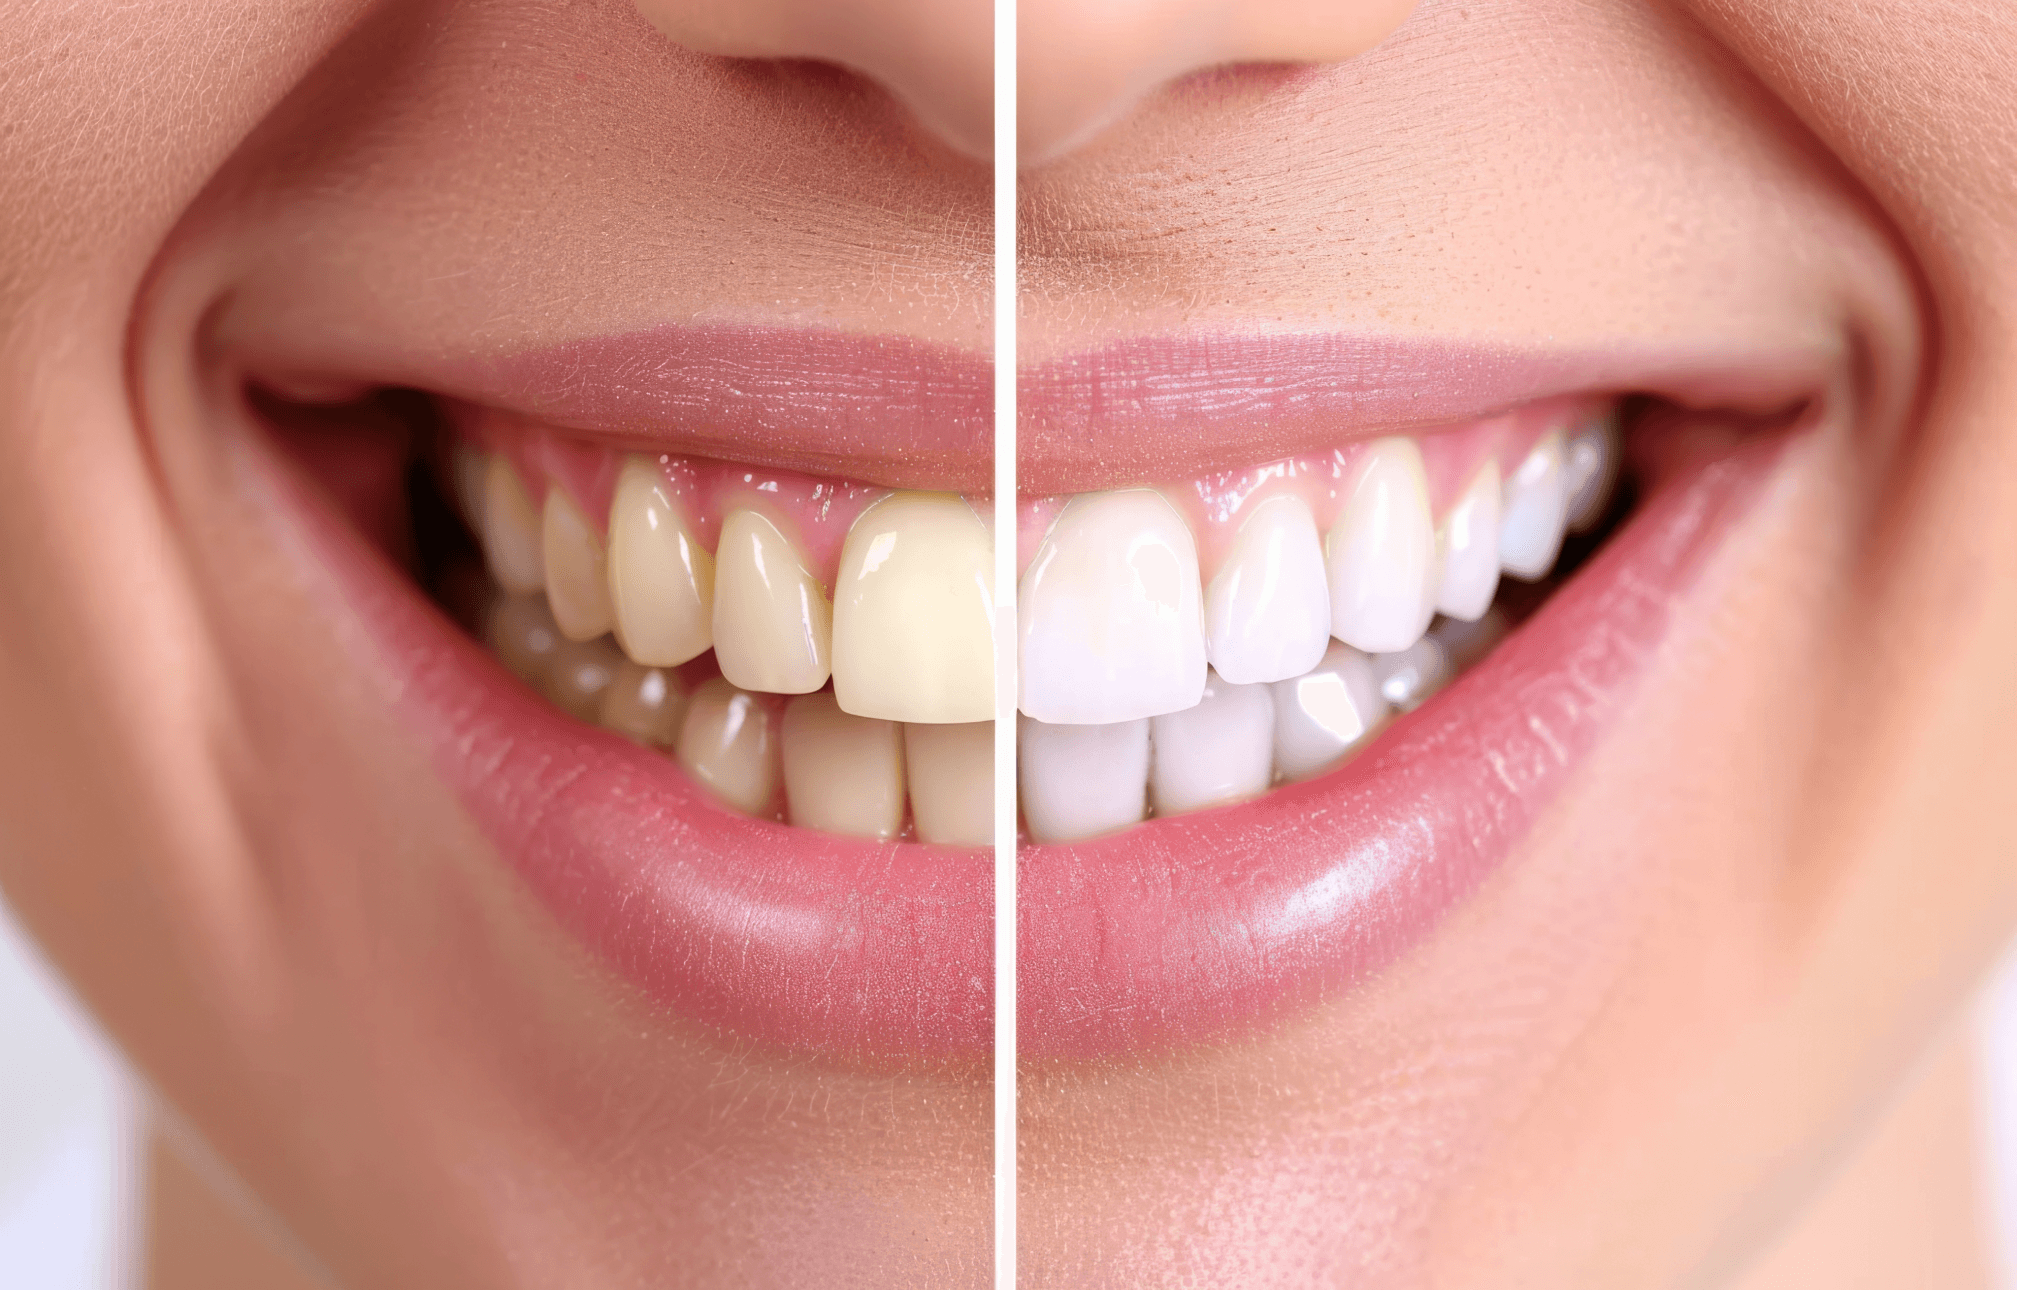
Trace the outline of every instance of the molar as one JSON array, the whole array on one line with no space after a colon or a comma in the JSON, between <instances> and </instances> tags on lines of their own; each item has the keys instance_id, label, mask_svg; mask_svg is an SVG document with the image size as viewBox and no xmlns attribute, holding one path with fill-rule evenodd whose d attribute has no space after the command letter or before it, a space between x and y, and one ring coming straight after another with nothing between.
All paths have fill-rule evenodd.
<instances>
[{"instance_id":1,"label":"molar","mask_svg":"<svg viewBox=\"0 0 2017 1290\"><path fill-rule=\"evenodd\" d=\"M993 712L994 670L992 540L987 528L963 499L948 493L897 492L872 505L849 529L841 554L833 604L832 667L835 696L842 710L861 716L916 723L969 723L987 720Z\"/></svg>"},{"instance_id":2,"label":"molar","mask_svg":"<svg viewBox=\"0 0 2017 1290\"><path fill-rule=\"evenodd\" d=\"M698 543L683 507L676 501L655 461L635 455L623 462L610 507L607 576L615 632L627 655L638 662L659 667L676 666L697 656L713 646L712 622L715 590L715 557Z\"/></svg>"},{"instance_id":3,"label":"molar","mask_svg":"<svg viewBox=\"0 0 2017 1290\"><path fill-rule=\"evenodd\" d=\"M957 724L908 724L903 727L912 816L921 842L973 846L987 845L993 841L993 759L994 725L992 720Z\"/></svg>"},{"instance_id":4,"label":"molar","mask_svg":"<svg viewBox=\"0 0 2017 1290\"><path fill-rule=\"evenodd\" d=\"M852 715L842 710L831 693L823 692L795 697L786 707L782 723L782 768L789 823L841 834L888 840L896 836L902 826L905 804L904 747L901 729L895 722Z\"/></svg>"},{"instance_id":5,"label":"molar","mask_svg":"<svg viewBox=\"0 0 2017 1290\"><path fill-rule=\"evenodd\" d=\"M688 774L733 809L751 816L769 816L775 803L780 779L780 758L772 711L755 694L739 689L723 678L713 678L698 688L690 700L675 749L675 758Z\"/></svg>"},{"instance_id":6,"label":"molar","mask_svg":"<svg viewBox=\"0 0 2017 1290\"><path fill-rule=\"evenodd\" d=\"M752 509L730 512L723 520L717 552L712 631L716 655L723 677L743 689L785 694L809 693L821 689L830 673L832 607L797 546L770 518Z\"/></svg>"},{"instance_id":7,"label":"molar","mask_svg":"<svg viewBox=\"0 0 2017 1290\"><path fill-rule=\"evenodd\" d=\"M1025 716L1019 726L1019 800L1031 837L1042 844L1083 840L1140 823L1146 813L1146 789L1149 772L1149 720L1142 719L1097 725L1051 724Z\"/></svg>"},{"instance_id":8,"label":"molar","mask_svg":"<svg viewBox=\"0 0 2017 1290\"><path fill-rule=\"evenodd\" d=\"M1400 650L1417 640L1430 622L1438 580L1435 535L1421 453L1414 441L1404 438L1385 438L1370 445L1342 509L1329 534L1326 547L1333 636L1365 652Z\"/></svg>"},{"instance_id":9,"label":"molar","mask_svg":"<svg viewBox=\"0 0 2017 1290\"><path fill-rule=\"evenodd\" d=\"M1200 703L1185 711L1157 716L1151 722L1150 798L1157 815L1173 815L1243 800L1267 791L1272 777L1274 716L1270 687L1262 684L1232 684L1210 673Z\"/></svg>"},{"instance_id":10,"label":"molar","mask_svg":"<svg viewBox=\"0 0 2017 1290\"><path fill-rule=\"evenodd\" d=\"M608 632L613 624L602 543L584 515L564 489L549 480L542 520L542 553L549 607L563 634L576 641L591 640Z\"/></svg>"},{"instance_id":11,"label":"molar","mask_svg":"<svg viewBox=\"0 0 2017 1290\"><path fill-rule=\"evenodd\" d=\"M1195 706L1203 689L1206 663L1197 554L1190 528L1165 498L1150 489L1132 489L1074 497L1060 513L1021 581L1019 614L1020 710L1041 721L1106 726Z\"/></svg>"},{"instance_id":12,"label":"molar","mask_svg":"<svg viewBox=\"0 0 2017 1290\"><path fill-rule=\"evenodd\" d=\"M1209 658L1218 673L1232 683L1269 682L1305 673L1321 659L1331 634L1331 607L1322 547L1309 505L1296 496L1280 495L1262 500L1242 522L1227 557L1203 595Z\"/></svg>"}]
</instances>

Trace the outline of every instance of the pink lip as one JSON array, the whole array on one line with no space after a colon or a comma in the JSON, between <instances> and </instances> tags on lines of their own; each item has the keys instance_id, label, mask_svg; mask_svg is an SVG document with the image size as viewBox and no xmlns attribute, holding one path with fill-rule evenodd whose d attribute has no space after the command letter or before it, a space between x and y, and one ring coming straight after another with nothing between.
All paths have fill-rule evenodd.
<instances>
[{"instance_id":1,"label":"pink lip","mask_svg":"<svg viewBox=\"0 0 2017 1290\"><path fill-rule=\"evenodd\" d=\"M1672 607L1758 491L1783 437L1775 436L1661 482L1632 522L1490 657L1428 704L1391 725L1366 753L1330 775L1233 808L1148 823L1111 838L1073 846L1025 846L1019 855L1019 1042L1028 1056L1080 1058L1203 1040L1249 1029L1365 980L1429 934L1444 914L1495 871L1614 721L1664 636Z\"/></svg>"}]
</instances>

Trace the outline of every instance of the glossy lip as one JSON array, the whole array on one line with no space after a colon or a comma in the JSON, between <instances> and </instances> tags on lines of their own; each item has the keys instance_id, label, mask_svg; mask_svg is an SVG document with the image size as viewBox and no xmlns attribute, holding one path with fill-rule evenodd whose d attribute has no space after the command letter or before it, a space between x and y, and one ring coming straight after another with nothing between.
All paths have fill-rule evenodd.
<instances>
[{"instance_id":1,"label":"glossy lip","mask_svg":"<svg viewBox=\"0 0 2017 1290\"><path fill-rule=\"evenodd\" d=\"M1683 407L1772 413L1807 397L1841 367L1840 356L1821 349L1716 352L1621 346L1599 352L1549 352L1432 338L1332 333L1231 333L1130 338L1021 369L1018 375L1018 490L1029 496L1182 480L1336 446L1345 440L1478 419L1542 397L1609 391L1652 394Z\"/></svg>"},{"instance_id":2,"label":"glossy lip","mask_svg":"<svg viewBox=\"0 0 2017 1290\"><path fill-rule=\"evenodd\" d=\"M1364 753L1333 773L1238 806L1143 824L1112 837L1081 844L1022 847L1018 855L1018 1051L1032 1058L1080 1059L1201 1042L1247 1031L1366 980L1430 934L1444 915L1495 872L1615 720L1657 653L1674 607L1768 480L1786 431L1657 480L1632 520L1492 654L1423 707L1394 721Z\"/></svg>"}]
</instances>

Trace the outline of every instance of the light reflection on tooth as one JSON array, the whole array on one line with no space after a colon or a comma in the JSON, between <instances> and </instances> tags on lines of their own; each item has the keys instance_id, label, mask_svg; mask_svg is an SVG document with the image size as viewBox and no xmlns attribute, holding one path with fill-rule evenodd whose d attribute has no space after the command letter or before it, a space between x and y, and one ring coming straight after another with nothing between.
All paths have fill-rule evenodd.
<instances>
[{"instance_id":1,"label":"light reflection on tooth","mask_svg":"<svg viewBox=\"0 0 2017 1290\"><path fill-rule=\"evenodd\" d=\"M1567 497L1563 453L1564 442L1560 431L1551 431L1540 440L1506 482L1499 541L1501 566L1505 573L1525 581L1536 581L1548 575L1559 553L1565 529Z\"/></svg>"},{"instance_id":2,"label":"light reflection on tooth","mask_svg":"<svg viewBox=\"0 0 2017 1290\"><path fill-rule=\"evenodd\" d=\"M610 632L612 617L601 541L573 499L557 484L549 483L542 519L542 546L548 604L563 634L576 641L590 640Z\"/></svg>"},{"instance_id":3,"label":"light reflection on tooth","mask_svg":"<svg viewBox=\"0 0 2017 1290\"><path fill-rule=\"evenodd\" d=\"M551 669L552 658L562 639L543 596L536 594L500 597L492 609L487 626L486 635L491 648L508 671L535 688L545 690Z\"/></svg>"},{"instance_id":4,"label":"light reflection on tooth","mask_svg":"<svg viewBox=\"0 0 2017 1290\"><path fill-rule=\"evenodd\" d=\"M1288 780L1305 778L1325 768L1377 729L1388 710L1369 660L1359 651L1341 643L1332 645L1317 668L1304 676L1274 683L1274 749L1276 773Z\"/></svg>"},{"instance_id":5,"label":"light reflection on tooth","mask_svg":"<svg viewBox=\"0 0 2017 1290\"><path fill-rule=\"evenodd\" d=\"M1622 446L1616 411L1613 409L1584 427L1566 446L1565 458L1568 528L1571 532L1584 532L1596 524L1607 508L1622 467Z\"/></svg>"},{"instance_id":6,"label":"light reflection on tooth","mask_svg":"<svg viewBox=\"0 0 2017 1290\"><path fill-rule=\"evenodd\" d=\"M1442 528L1442 575L1435 608L1445 615L1470 621L1479 618L1492 603L1500 575L1499 529L1502 485L1496 463L1487 461L1446 516Z\"/></svg>"},{"instance_id":7,"label":"light reflection on tooth","mask_svg":"<svg viewBox=\"0 0 2017 1290\"><path fill-rule=\"evenodd\" d=\"M603 695L615 678L624 660L621 652L608 637L585 641L561 640L550 660L547 689L556 704L580 720L595 721L601 712Z\"/></svg>"},{"instance_id":8,"label":"light reflection on tooth","mask_svg":"<svg viewBox=\"0 0 2017 1290\"><path fill-rule=\"evenodd\" d=\"M905 755L911 810L919 840L931 843L973 846L987 845L993 841L993 721L956 724L912 724L904 726Z\"/></svg>"},{"instance_id":9,"label":"light reflection on tooth","mask_svg":"<svg viewBox=\"0 0 2017 1290\"><path fill-rule=\"evenodd\" d=\"M966 723L989 719L993 710L993 544L986 526L964 501L952 494L897 492L869 507L849 530L840 559L833 610L832 665L835 698L845 712L914 723Z\"/></svg>"},{"instance_id":10,"label":"light reflection on tooth","mask_svg":"<svg viewBox=\"0 0 2017 1290\"><path fill-rule=\"evenodd\" d=\"M1165 498L1147 488L1076 496L1063 509L1021 581L1019 599L1020 709L1044 722L1105 725L1193 707L1202 691L1206 665L1197 556L1190 528Z\"/></svg>"},{"instance_id":11,"label":"light reflection on tooth","mask_svg":"<svg viewBox=\"0 0 2017 1290\"><path fill-rule=\"evenodd\" d=\"M1326 649L1331 632L1331 612L1322 546L1310 509L1299 497L1280 495L1261 501L1242 522L1225 561L1204 592L1204 609L1209 658L1220 675L1235 683L1267 682L1299 675L1315 665Z\"/></svg>"},{"instance_id":12,"label":"light reflection on tooth","mask_svg":"<svg viewBox=\"0 0 2017 1290\"><path fill-rule=\"evenodd\" d=\"M855 836L891 839L901 830L905 801L903 741L901 729L895 722L852 715L841 710L830 692L795 697L785 708L781 730L782 766L789 823L799 826Z\"/></svg>"},{"instance_id":13,"label":"light reflection on tooth","mask_svg":"<svg viewBox=\"0 0 2017 1290\"><path fill-rule=\"evenodd\" d=\"M711 648L716 558L698 544L683 508L673 496L657 463L648 457L632 456L623 463L614 492L609 519L608 584L616 635L630 658L654 666L676 666Z\"/></svg>"},{"instance_id":14,"label":"light reflection on tooth","mask_svg":"<svg viewBox=\"0 0 2017 1290\"><path fill-rule=\"evenodd\" d=\"M1098 836L1139 822L1146 815L1146 788L1149 770L1149 721L1144 719L1101 725L1055 725L1025 717L1021 720L1018 739L1020 805L1032 839L1040 843L1070 842Z\"/></svg>"},{"instance_id":15,"label":"light reflection on tooth","mask_svg":"<svg viewBox=\"0 0 2017 1290\"><path fill-rule=\"evenodd\" d=\"M690 700L676 746L675 757L687 773L731 807L747 815L764 816L772 813L780 777L779 752L772 712L760 699L720 678L713 678L697 689Z\"/></svg>"},{"instance_id":16,"label":"light reflection on tooth","mask_svg":"<svg viewBox=\"0 0 2017 1290\"><path fill-rule=\"evenodd\" d=\"M1447 652L1433 630L1405 651L1371 656L1371 663L1384 701L1401 712L1412 711L1445 685L1454 675Z\"/></svg>"},{"instance_id":17,"label":"light reflection on tooth","mask_svg":"<svg viewBox=\"0 0 2017 1290\"><path fill-rule=\"evenodd\" d=\"M647 746L671 747L677 740L689 698L687 689L676 674L661 668L645 666L625 658L618 668L609 686L603 693L597 721L601 726Z\"/></svg>"},{"instance_id":18,"label":"light reflection on tooth","mask_svg":"<svg viewBox=\"0 0 2017 1290\"><path fill-rule=\"evenodd\" d=\"M717 660L723 676L740 688L784 694L810 693L823 687L830 673L831 605L796 546L770 518L752 510L736 510L724 517L716 557L716 576L712 631Z\"/></svg>"},{"instance_id":19,"label":"light reflection on tooth","mask_svg":"<svg viewBox=\"0 0 2017 1290\"><path fill-rule=\"evenodd\" d=\"M1411 439L1388 438L1375 441L1367 450L1347 500L1328 536L1326 549L1333 636L1367 652L1401 650L1418 639L1432 617L1437 580L1435 537L1421 452Z\"/></svg>"},{"instance_id":20,"label":"light reflection on tooth","mask_svg":"<svg viewBox=\"0 0 2017 1290\"><path fill-rule=\"evenodd\" d=\"M1154 717L1151 727L1150 799L1158 815L1173 815L1243 800L1264 793L1271 783L1273 754L1273 708L1270 687L1262 684L1235 685L1212 673L1199 704L1185 711Z\"/></svg>"},{"instance_id":21,"label":"light reflection on tooth","mask_svg":"<svg viewBox=\"0 0 2017 1290\"><path fill-rule=\"evenodd\" d=\"M482 539L488 566L501 587L510 594L519 595L540 591L544 585L542 519L517 473L504 455L491 456L485 474Z\"/></svg>"}]
</instances>

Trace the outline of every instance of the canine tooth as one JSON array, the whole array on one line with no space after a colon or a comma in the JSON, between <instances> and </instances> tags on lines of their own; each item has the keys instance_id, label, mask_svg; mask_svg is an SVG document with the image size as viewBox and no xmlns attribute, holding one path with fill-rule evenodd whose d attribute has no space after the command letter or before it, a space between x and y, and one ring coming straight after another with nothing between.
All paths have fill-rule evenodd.
<instances>
[{"instance_id":1,"label":"canine tooth","mask_svg":"<svg viewBox=\"0 0 2017 1290\"><path fill-rule=\"evenodd\" d=\"M736 510L724 518L716 556L716 580L711 633L722 676L743 689L786 694L808 693L821 689L830 673L831 605L794 544L768 517L752 510Z\"/></svg>"},{"instance_id":2,"label":"canine tooth","mask_svg":"<svg viewBox=\"0 0 2017 1290\"><path fill-rule=\"evenodd\" d=\"M1372 656L1372 667L1383 701L1400 711L1408 712L1419 706L1446 684L1454 675L1446 649L1433 630L1406 650Z\"/></svg>"},{"instance_id":3,"label":"canine tooth","mask_svg":"<svg viewBox=\"0 0 2017 1290\"><path fill-rule=\"evenodd\" d=\"M488 564L498 583L510 594L521 595L541 591L545 582L542 547L542 518L510 462L502 455L491 456L485 474L482 537Z\"/></svg>"},{"instance_id":4,"label":"canine tooth","mask_svg":"<svg viewBox=\"0 0 2017 1290\"><path fill-rule=\"evenodd\" d=\"M1270 687L1263 684L1232 684L1213 674L1208 676L1201 703L1189 709L1153 718L1151 729L1150 799L1158 815L1173 815L1246 799L1267 791L1272 778L1273 708Z\"/></svg>"},{"instance_id":5,"label":"canine tooth","mask_svg":"<svg viewBox=\"0 0 2017 1290\"><path fill-rule=\"evenodd\" d=\"M712 678L697 689L690 700L676 745L675 758L690 775L733 809L749 815L762 816L771 812L779 784L779 755L771 711L753 694L737 688L723 678Z\"/></svg>"},{"instance_id":6,"label":"canine tooth","mask_svg":"<svg viewBox=\"0 0 2017 1290\"><path fill-rule=\"evenodd\" d=\"M1151 490L1135 489L1078 496L1066 504L1024 576L1019 590L1020 710L1046 723L1108 725L1192 707L1201 695L1206 665L1197 556L1190 529L1169 502Z\"/></svg>"},{"instance_id":7,"label":"canine tooth","mask_svg":"<svg viewBox=\"0 0 2017 1290\"><path fill-rule=\"evenodd\" d=\"M1501 567L1507 574L1525 581L1536 581L1546 576L1556 561L1564 534L1567 501L1562 434L1553 430L1541 439L1506 482L1499 541Z\"/></svg>"},{"instance_id":8,"label":"canine tooth","mask_svg":"<svg viewBox=\"0 0 2017 1290\"><path fill-rule=\"evenodd\" d=\"M472 534L481 534L484 530L482 521L488 458L472 444L458 440L453 447L451 457L451 477L456 500L462 519Z\"/></svg>"},{"instance_id":9,"label":"canine tooth","mask_svg":"<svg viewBox=\"0 0 2017 1290\"><path fill-rule=\"evenodd\" d=\"M1612 411L1592 422L1569 441L1565 453L1568 529L1572 532L1585 532L1601 518L1608 505L1621 469L1622 447L1616 414Z\"/></svg>"},{"instance_id":10,"label":"canine tooth","mask_svg":"<svg viewBox=\"0 0 2017 1290\"><path fill-rule=\"evenodd\" d=\"M1445 615L1470 621L1479 618L1492 603L1500 576L1499 529L1502 486L1496 462L1488 461L1476 474L1460 499L1445 517L1442 532L1442 574L1435 608Z\"/></svg>"},{"instance_id":11,"label":"canine tooth","mask_svg":"<svg viewBox=\"0 0 2017 1290\"><path fill-rule=\"evenodd\" d=\"M965 501L949 493L897 492L867 508L845 537L835 588L831 656L835 698L844 711L861 716L916 723L968 723L987 719L993 712L993 543L987 528Z\"/></svg>"},{"instance_id":12,"label":"canine tooth","mask_svg":"<svg viewBox=\"0 0 2017 1290\"><path fill-rule=\"evenodd\" d=\"M1370 661L1361 652L1341 643L1332 645L1316 669L1303 676L1274 683L1274 770L1285 779L1301 779L1323 769L1375 730L1386 716L1386 706Z\"/></svg>"},{"instance_id":13,"label":"canine tooth","mask_svg":"<svg viewBox=\"0 0 2017 1290\"><path fill-rule=\"evenodd\" d=\"M556 648L549 667L548 692L558 705L580 720L595 721L600 714L604 694L614 680L624 660L622 653L610 639L605 637L586 641L562 640Z\"/></svg>"},{"instance_id":14,"label":"canine tooth","mask_svg":"<svg viewBox=\"0 0 2017 1290\"><path fill-rule=\"evenodd\" d=\"M793 698L785 709L781 733L783 777L789 822L795 825L848 835L890 839L901 829L905 803L903 737L898 723L852 715L840 709L831 693L823 692Z\"/></svg>"},{"instance_id":15,"label":"canine tooth","mask_svg":"<svg viewBox=\"0 0 2017 1290\"><path fill-rule=\"evenodd\" d=\"M1234 683L1269 682L1301 674L1319 662L1331 635L1331 610L1322 546L1310 509L1300 498L1284 495L1263 500L1241 524L1225 562L1203 594L1209 658L1219 674Z\"/></svg>"},{"instance_id":16,"label":"canine tooth","mask_svg":"<svg viewBox=\"0 0 2017 1290\"><path fill-rule=\"evenodd\" d=\"M1366 652L1399 650L1418 639L1432 617L1437 580L1435 536L1420 448L1406 438L1386 438L1371 444L1343 509L1330 530L1326 547L1333 636Z\"/></svg>"},{"instance_id":17,"label":"canine tooth","mask_svg":"<svg viewBox=\"0 0 2017 1290\"><path fill-rule=\"evenodd\" d=\"M646 746L669 747L676 743L689 698L688 690L675 673L656 667L648 667L626 658L618 667L609 687L603 693L597 722L602 726Z\"/></svg>"},{"instance_id":18,"label":"canine tooth","mask_svg":"<svg viewBox=\"0 0 2017 1290\"><path fill-rule=\"evenodd\" d=\"M547 597L556 622L570 639L584 642L609 632L612 620L602 544L577 505L562 487L549 483L542 521L542 545Z\"/></svg>"},{"instance_id":19,"label":"canine tooth","mask_svg":"<svg viewBox=\"0 0 2017 1290\"><path fill-rule=\"evenodd\" d=\"M1105 724L1053 724L1025 717L1018 728L1020 805L1032 839L1043 844L1083 840L1135 824L1145 817L1149 758L1149 720L1141 719Z\"/></svg>"},{"instance_id":20,"label":"canine tooth","mask_svg":"<svg viewBox=\"0 0 2017 1290\"><path fill-rule=\"evenodd\" d=\"M545 690L553 658L562 638L542 594L533 594L502 596L491 612L486 633L491 648L508 671L535 688Z\"/></svg>"},{"instance_id":21,"label":"canine tooth","mask_svg":"<svg viewBox=\"0 0 2017 1290\"><path fill-rule=\"evenodd\" d=\"M976 846L993 842L994 799L993 784L993 721L952 724L913 724L904 726L905 758L912 815L919 840L930 843Z\"/></svg>"},{"instance_id":22,"label":"canine tooth","mask_svg":"<svg viewBox=\"0 0 2017 1290\"><path fill-rule=\"evenodd\" d=\"M609 519L608 583L615 633L628 656L641 663L664 667L685 663L713 645L712 623L716 557L702 548L654 460L636 455L624 461L615 487Z\"/></svg>"}]
</instances>

